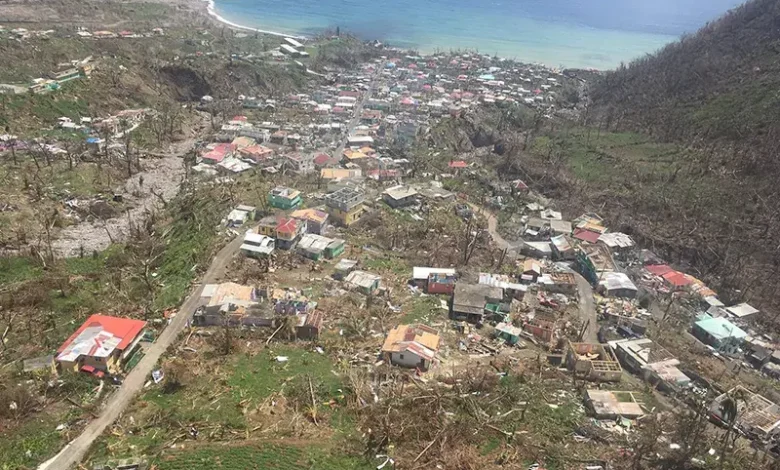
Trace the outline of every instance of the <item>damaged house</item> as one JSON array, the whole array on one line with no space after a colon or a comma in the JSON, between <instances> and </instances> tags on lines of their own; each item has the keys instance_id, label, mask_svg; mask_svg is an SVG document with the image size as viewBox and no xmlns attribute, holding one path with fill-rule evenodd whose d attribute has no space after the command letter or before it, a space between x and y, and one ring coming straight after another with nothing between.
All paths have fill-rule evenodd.
<instances>
[{"instance_id":1,"label":"damaged house","mask_svg":"<svg viewBox=\"0 0 780 470\"><path fill-rule=\"evenodd\" d=\"M354 290L356 290L366 295L372 295L380 288L381 277L377 275L364 271L356 270L349 273L344 280L345 284Z\"/></svg>"},{"instance_id":2,"label":"damaged house","mask_svg":"<svg viewBox=\"0 0 780 470\"><path fill-rule=\"evenodd\" d=\"M639 375L646 381L664 390L669 390L686 386L691 382L690 378L679 369L680 361L664 348L647 338L614 341L609 343L620 361L628 370Z\"/></svg>"},{"instance_id":3,"label":"damaged house","mask_svg":"<svg viewBox=\"0 0 780 470\"><path fill-rule=\"evenodd\" d=\"M316 310L316 304L295 290L272 289L266 290L229 282L227 283L205 285L201 296L205 305L199 308L193 316L193 325L198 326L220 326L227 325L237 327L257 327L278 328L280 320L285 317L295 317L294 325L296 337L303 339L312 339L318 336L322 328L324 318L322 312Z\"/></svg>"},{"instance_id":4,"label":"damaged house","mask_svg":"<svg viewBox=\"0 0 780 470\"><path fill-rule=\"evenodd\" d=\"M574 372L575 377L598 382L620 382L623 371L617 358L609 346L603 344L577 343L569 342L566 358L566 367Z\"/></svg>"},{"instance_id":5,"label":"damaged house","mask_svg":"<svg viewBox=\"0 0 780 470\"><path fill-rule=\"evenodd\" d=\"M739 385L731 390L717 397L711 404L709 409L711 418L722 425L728 427L729 423L724 414L724 402L731 397L737 402L737 413L735 423L735 427L750 438L766 441L777 437L780 433L780 407L768 399Z\"/></svg>"},{"instance_id":6,"label":"damaged house","mask_svg":"<svg viewBox=\"0 0 780 470\"><path fill-rule=\"evenodd\" d=\"M398 366L428 370L434 363L440 344L440 337L437 331L425 325L400 325L389 331L382 348L382 354L386 361Z\"/></svg>"},{"instance_id":7,"label":"damaged house","mask_svg":"<svg viewBox=\"0 0 780 470\"><path fill-rule=\"evenodd\" d=\"M427 293L438 294L453 294L456 281L456 270L451 268L413 267L412 283L423 290Z\"/></svg>"},{"instance_id":8,"label":"damaged house","mask_svg":"<svg viewBox=\"0 0 780 470\"><path fill-rule=\"evenodd\" d=\"M471 323L482 323L486 312L485 308L487 304L500 304L503 300L503 288L480 284L473 284L457 283L455 286L451 309L451 317L456 320L465 320Z\"/></svg>"},{"instance_id":9,"label":"damaged house","mask_svg":"<svg viewBox=\"0 0 780 470\"><path fill-rule=\"evenodd\" d=\"M633 392L626 391L586 390L585 403L591 414L597 419L616 419L620 417L631 419L635 419L645 415L641 402L637 400Z\"/></svg>"}]
</instances>

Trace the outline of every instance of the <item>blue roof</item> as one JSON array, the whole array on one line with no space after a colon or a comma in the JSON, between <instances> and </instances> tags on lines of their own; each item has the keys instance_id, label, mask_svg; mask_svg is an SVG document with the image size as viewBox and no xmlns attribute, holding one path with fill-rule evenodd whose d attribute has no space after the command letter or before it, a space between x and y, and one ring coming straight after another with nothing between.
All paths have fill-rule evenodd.
<instances>
[{"instance_id":1,"label":"blue roof","mask_svg":"<svg viewBox=\"0 0 780 470\"><path fill-rule=\"evenodd\" d=\"M742 339L749 335L746 332L726 319L721 317L714 318L706 318L697 322L696 325L718 340L721 340L729 338Z\"/></svg>"},{"instance_id":2,"label":"blue roof","mask_svg":"<svg viewBox=\"0 0 780 470\"><path fill-rule=\"evenodd\" d=\"M99 143L100 141L100 139L95 137L90 137L86 139L87 144L88 143Z\"/></svg>"}]
</instances>

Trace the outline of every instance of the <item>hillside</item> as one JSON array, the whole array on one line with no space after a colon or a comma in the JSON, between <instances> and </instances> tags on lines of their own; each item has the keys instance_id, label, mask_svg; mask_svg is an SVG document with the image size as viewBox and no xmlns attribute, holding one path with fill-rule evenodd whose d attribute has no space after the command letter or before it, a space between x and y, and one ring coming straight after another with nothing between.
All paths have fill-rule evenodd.
<instances>
[{"instance_id":1,"label":"hillside","mask_svg":"<svg viewBox=\"0 0 780 470\"><path fill-rule=\"evenodd\" d=\"M551 133L535 147L552 148L566 156L569 172L580 189L610 217L667 256L689 266L733 298L761 299L766 312L779 304L769 293L774 289L780 264L780 210L770 202L777 199L776 179L780 166L776 153L780 123L780 2L773 0L754 0L661 50L604 75L589 83L590 105L583 130L565 134Z\"/></svg>"},{"instance_id":2,"label":"hillside","mask_svg":"<svg viewBox=\"0 0 780 470\"><path fill-rule=\"evenodd\" d=\"M775 159L762 157L774 152L780 125L780 96L777 92L780 80L780 3L773 0L754 0L728 13L720 19L707 25L696 33L669 45L654 55L648 55L604 76L591 87L591 97L597 109L597 120L604 125L619 130L637 130L667 141L693 142L711 151L718 147L726 146L734 149L722 156L733 169L753 173L775 168Z\"/></svg>"}]
</instances>

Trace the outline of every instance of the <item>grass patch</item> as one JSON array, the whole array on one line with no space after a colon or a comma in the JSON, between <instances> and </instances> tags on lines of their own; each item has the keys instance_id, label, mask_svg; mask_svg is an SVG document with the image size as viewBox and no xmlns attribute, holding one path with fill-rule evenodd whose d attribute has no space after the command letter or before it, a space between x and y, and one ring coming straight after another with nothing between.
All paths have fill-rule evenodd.
<instances>
[{"instance_id":1,"label":"grass patch","mask_svg":"<svg viewBox=\"0 0 780 470\"><path fill-rule=\"evenodd\" d=\"M178 306L186 295L193 280L198 272L197 268L202 266L209 260L215 246L216 234L215 228L227 212L229 206L228 202L216 197L207 191L199 191L191 192L183 191L169 208L169 214L173 217L164 228L165 252L156 271L160 289L154 300L154 307L160 310Z\"/></svg>"},{"instance_id":2,"label":"grass patch","mask_svg":"<svg viewBox=\"0 0 780 470\"><path fill-rule=\"evenodd\" d=\"M322 447L300 447L265 444L263 445L248 445L229 447L201 447L193 450L189 450L166 455L157 462L157 469L162 470L247 470L251 469L274 470L302 470L315 469L322 470L352 470L373 468L370 464L357 457L346 456L340 453L332 452Z\"/></svg>"},{"instance_id":3,"label":"grass patch","mask_svg":"<svg viewBox=\"0 0 780 470\"><path fill-rule=\"evenodd\" d=\"M43 272L41 266L32 259L27 257L4 257L0 259L0 285L17 282L21 282L36 278L41 276Z\"/></svg>"},{"instance_id":4,"label":"grass patch","mask_svg":"<svg viewBox=\"0 0 780 470\"><path fill-rule=\"evenodd\" d=\"M397 274L404 274L409 272L409 266L407 262L400 258L396 257L387 257L385 258L374 258L362 261L362 265L369 270L391 272Z\"/></svg>"},{"instance_id":5,"label":"grass patch","mask_svg":"<svg viewBox=\"0 0 780 470\"><path fill-rule=\"evenodd\" d=\"M41 462L52 456L62 444L63 439L60 432L56 431L58 416L46 416L46 419L37 419L29 421L19 427L13 429L13 431L0 434L0 455L2 455L2 463L0 463L0 469L7 470L33 469Z\"/></svg>"},{"instance_id":6,"label":"grass patch","mask_svg":"<svg viewBox=\"0 0 780 470\"><path fill-rule=\"evenodd\" d=\"M437 296L419 296L413 298L406 304L403 307L404 316L402 317L401 322L406 324L417 323L430 324L431 322L442 318L439 297Z\"/></svg>"},{"instance_id":7,"label":"grass patch","mask_svg":"<svg viewBox=\"0 0 780 470\"><path fill-rule=\"evenodd\" d=\"M638 180L663 180L676 171L678 162L685 159L681 149L672 144L654 142L647 137L636 133L599 133L593 129L573 128L550 135L537 137L532 144L531 153L545 157L559 154L565 156L565 163L577 177L583 180L605 185L630 175Z\"/></svg>"},{"instance_id":8,"label":"grass patch","mask_svg":"<svg viewBox=\"0 0 780 470\"><path fill-rule=\"evenodd\" d=\"M293 378L307 375L321 381L326 391L331 395L336 395L341 385L341 379L332 372L334 368L334 364L327 356L289 346L280 346L266 352L253 357L244 356L240 358L234 367L234 374L228 379L228 383L233 389L233 394L240 400L248 399L255 403L259 403L273 393L282 390ZM276 356L285 356L290 359L286 362L276 362Z\"/></svg>"}]
</instances>

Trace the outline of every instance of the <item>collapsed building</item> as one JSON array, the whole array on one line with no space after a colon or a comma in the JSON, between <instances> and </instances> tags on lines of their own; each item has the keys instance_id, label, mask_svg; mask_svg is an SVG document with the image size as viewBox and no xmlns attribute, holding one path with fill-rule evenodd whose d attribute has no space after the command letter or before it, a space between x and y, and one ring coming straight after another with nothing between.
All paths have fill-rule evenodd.
<instances>
[{"instance_id":1,"label":"collapsed building","mask_svg":"<svg viewBox=\"0 0 780 470\"><path fill-rule=\"evenodd\" d=\"M566 367L574 372L575 377L598 382L620 382L622 375L622 369L618 360L614 353L608 345L585 343L577 343L569 342L566 358Z\"/></svg>"},{"instance_id":2,"label":"collapsed building","mask_svg":"<svg viewBox=\"0 0 780 470\"><path fill-rule=\"evenodd\" d=\"M317 303L310 300L295 289L288 290L275 288L261 289L229 282L221 284L205 285L201 297L205 304L197 310L193 317L193 325L198 326L261 327L278 328L286 318L292 317L296 337L303 339L312 339L318 337L323 325L324 316L321 311L316 310Z\"/></svg>"}]
</instances>

